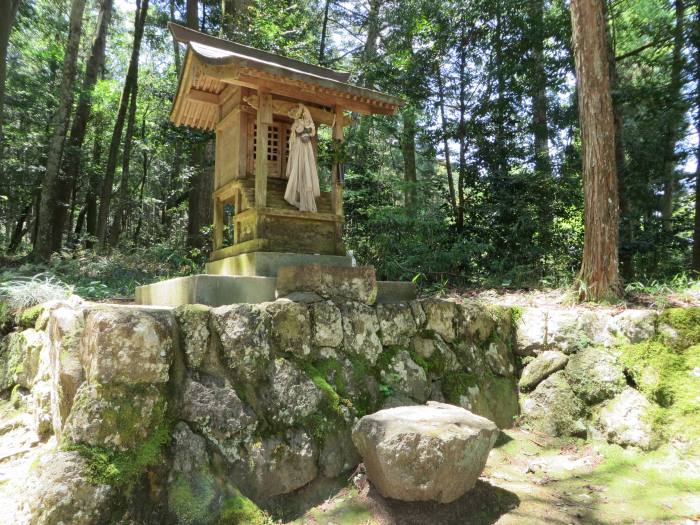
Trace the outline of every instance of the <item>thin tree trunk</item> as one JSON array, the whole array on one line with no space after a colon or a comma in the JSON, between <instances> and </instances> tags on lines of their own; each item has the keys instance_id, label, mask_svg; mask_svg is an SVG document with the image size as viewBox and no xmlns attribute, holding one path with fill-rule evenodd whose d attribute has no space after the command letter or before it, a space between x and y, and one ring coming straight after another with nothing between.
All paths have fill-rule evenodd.
<instances>
[{"instance_id":1,"label":"thin tree trunk","mask_svg":"<svg viewBox=\"0 0 700 525\"><path fill-rule=\"evenodd\" d=\"M436 75L438 90L438 98L440 113L442 137L447 176L448 180L449 196L449 200L453 216L456 221L457 213L457 209L455 189L450 153L448 132L445 111L445 104L444 83L441 71L438 64Z\"/></svg>"},{"instance_id":2,"label":"thin tree trunk","mask_svg":"<svg viewBox=\"0 0 700 525\"><path fill-rule=\"evenodd\" d=\"M416 119L415 110L411 107L407 107L402 113L403 126L400 143L403 160L405 192L404 194L405 202L405 207L411 215L415 213L416 205L416 188L417 182L416 159Z\"/></svg>"},{"instance_id":3,"label":"thin tree trunk","mask_svg":"<svg viewBox=\"0 0 700 525\"><path fill-rule=\"evenodd\" d=\"M195 30L199 28L198 5L198 0L186 0L186 20L187 26Z\"/></svg>"},{"instance_id":4,"label":"thin tree trunk","mask_svg":"<svg viewBox=\"0 0 700 525\"><path fill-rule=\"evenodd\" d=\"M47 261L58 246L60 250L60 238L57 243L52 237L54 230L52 222L55 208L59 205L58 201L58 186L59 172L66 135L68 128L73 100L73 89L76 72L77 62L82 29L82 19L86 0L72 0L69 22L70 26L65 53L59 99L59 105L53 119L53 133L50 141L38 217L38 228L37 237L34 248L34 258Z\"/></svg>"},{"instance_id":5,"label":"thin tree trunk","mask_svg":"<svg viewBox=\"0 0 700 525\"><path fill-rule=\"evenodd\" d=\"M147 112L144 112L141 129L142 153L142 177L141 177L139 194L138 207L139 212L137 225L133 235L133 243L135 248L138 244L142 227L143 219L143 204L145 188L148 172L150 160L149 161L148 151L145 147L146 135L146 118Z\"/></svg>"},{"instance_id":6,"label":"thin tree trunk","mask_svg":"<svg viewBox=\"0 0 700 525\"><path fill-rule=\"evenodd\" d=\"M618 191L615 155L615 129L611 90L605 6L600 0L571 0L570 7L578 92L582 147L584 203L584 247L582 264L579 276L578 292L580 300L600 300L616 297L619 292L618 255Z\"/></svg>"},{"instance_id":7,"label":"thin tree trunk","mask_svg":"<svg viewBox=\"0 0 700 525\"><path fill-rule=\"evenodd\" d=\"M101 0L95 34L92 45L91 53L87 62L81 93L72 125L64 162L64 174L58 178L57 195L58 202L54 210L53 225L53 250L60 248L66 219L66 203L70 197L72 188L76 186L78 181L81 167L82 148L85 138L92 107L92 95L99 76L104 66L106 42L107 34L111 19L113 0Z\"/></svg>"},{"instance_id":8,"label":"thin tree trunk","mask_svg":"<svg viewBox=\"0 0 700 525\"><path fill-rule=\"evenodd\" d=\"M179 45L177 41L173 37L172 41L173 45L174 59L175 65L176 75L179 75L181 67L181 63ZM175 17L175 0L169 0L170 22L176 22Z\"/></svg>"},{"instance_id":9,"label":"thin tree trunk","mask_svg":"<svg viewBox=\"0 0 700 525\"><path fill-rule=\"evenodd\" d=\"M464 228L465 204L465 188L467 172L467 161L466 156L467 152L466 143L466 84L467 80L466 75L466 41L465 28L461 24L460 31L459 64L459 125L458 129L459 147L459 162L458 175L457 198L458 211L456 223L457 230L461 232Z\"/></svg>"},{"instance_id":10,"label":"thin tree trunk","mask_svg":"<svg viewBox=\"0 0 700 525\"><path fill-rule=\"evenodd\" d=\"M97 235L97 217L98 213L97 202L97 196L99 191L100 181L99 173L96 167L101 165L102 149L102 136L103 130L101 120L97 120L95 124L95 128L94 132L95 136L92 155L92 163L85 200L86 218L86 227L87 239L85 244L87 248L92 248L94 244L93 240Z\"/></svg>"},{"instance_id":11,"label":"thin tree trunk","mask_svg":"<svg viewBox=\"0 0 700 525\"><path fill-rule=\"evenodd\" d=\"M551 177L551 163L548 143L549 135L546 86L547 88L547 77L544 60L544 0L531 0L531 18L532 64L533 68L532 95L533 124L532 128L534 141L535 165L536 171L546 177Z\"/></svg>"},{"instance_id":12,"label":"thin tree trunk","mask_svg":"<svg viewBox=\"0 0 700 525\"><path fill-rule=\"evenodd\" d=\"M102 185L97 227L97 235L100 247L104 249L107 239L107 233L112 195L112 190L124 123L131 93L135 86L141 42L143 34L148 7L149 0L137 0L137 6L135 17L134 41L129 65L120 101L118 112L110 144L106 169Z\"/></svg>"},{"instance_id":13,"label":"thin tree trunk","mask_svg":"<svg viewBox=\"0 0 700 525\"><path fill-rule=\"evenodd\" d=\"M13 27L20 1L21 0L3 0L0 4L0 180L3 180L3 153L4 145L3 126L4 120L3 116L5 87L7 63L7 50L12 27Z\"/></svg>"},{"instance_id":14,"label":"thin tree trunk","mask_svg":"<svg viewBox=\"0 0 700 525\"><path fill-rule=\"evenodd\" d=\"M32 208L32 204L28 204L24 209L20 215L13 230L7 250L8 254L14 254L19 247L23 237L28 231L24 224L26 223Z\"/></svg>"},{"instance_id":15,"label":"thin tree trunk","mask_svg":"<svg viewBox=\"0 0 700 525\"><path fill-rule=\"evenodd\" d=\"M329 11L331 0L326 0L325 3L320 43L318 59L318 63L324 66L326 50L327 26L328 26Z\"/></svg>"},{"instance_id":16,"label":"thin tree trunk","mask_svg":"<svg viewBox=\"0 0 700 525\"><path fill-rule=\"evenodd\" d=\"M138 70L137 68L130 96L130 104L129 111L124 139L122 157L122 170L117 202L112 225L110 231L110 244L113 248L117 246L121 232L125 225L126 221L126 216L129 204L129 189L130 169L131 153L137 105L138 87Z\"/></svg>"},{"instance_id":17,"label":"thin tree trunk","mask_svg":"<svg viewBox=\"0 0 700 525\"><path fill-rule=\"evenodd\" d=\"M664 155L664 170L663 193L661 209L663 229L669 233L672 229L673 199L675 180L676 160L675 149L678 138L679 125L683 115L683 109L681 99L683 60L682 52L683 48L684 18L684 0L675 0L675 16L674 41L669 89L669 101L670 105L667 117L666 130L666 141Z\"/></svg>"}]
</instances>

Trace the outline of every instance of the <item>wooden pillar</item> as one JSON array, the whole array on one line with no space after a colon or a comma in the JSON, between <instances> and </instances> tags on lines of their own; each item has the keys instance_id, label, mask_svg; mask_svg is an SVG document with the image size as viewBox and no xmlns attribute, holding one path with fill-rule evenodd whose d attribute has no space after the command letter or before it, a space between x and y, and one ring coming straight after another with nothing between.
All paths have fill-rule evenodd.
<instances>
[{"instance_id":1,"label":"wooden pillar","mask_svg":"<svg viewBox=\"0 0 700 525\"><path fill-rule=\"evenodd\" d=\"M259 89L259 106L257 111L256 122L257 127L256 142L255 179L255 204L258 209L266 206L268 165L267 157L268 143L268 130L273 121L272 112L272 100L270 92L263 89Z\"/></svg>"},{"instance_id":2,"label":"wooden pillar","mask_svg":"<svg viewBox=\"0 0 700 525\"><path fill-rule=\"evenodd\" d=\"M345 249L342 241L343 207L343 185L340 179L340 167L338 163L334 163L332 169L332 189L331 199L332 213L336 216L335 231L335 239L336 253L340 255L345 253ZM343 122L344 117L342 107L336 105L335 110L335 117L332 132L332 139L342 141L344 137Z\"/></svg>"}]
</instances>

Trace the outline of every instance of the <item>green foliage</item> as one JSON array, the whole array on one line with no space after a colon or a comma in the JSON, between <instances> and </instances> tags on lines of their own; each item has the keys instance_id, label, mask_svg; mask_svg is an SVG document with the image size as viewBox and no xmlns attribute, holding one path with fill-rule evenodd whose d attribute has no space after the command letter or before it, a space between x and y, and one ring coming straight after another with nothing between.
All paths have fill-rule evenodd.
<instances>
[{"instance_id":1,"label":"green foliage","mask_svg":"<svg viewBox=\"0 0 700 525\"><path fill-rule=\"evenodd\" d=\"M260 509L248 498L237 491L232 497L227 498L224 502L220 513L220 517L217 525L271 525L272 521L269 516Z\"/></svg>"},{"instance_id":2,"label":"green foliage","mask_svg":"<svg viewBox=\"0 0 700 525\"><path fill-rule=\"evenodd\" d=\"M0 296L7 305L14 311L24 310L48 301L68 299L73 291L72 287L48 274L39 273L30 277L25 277L12 273L5 272L0 283Z\"/></svg>"}]
</instances>

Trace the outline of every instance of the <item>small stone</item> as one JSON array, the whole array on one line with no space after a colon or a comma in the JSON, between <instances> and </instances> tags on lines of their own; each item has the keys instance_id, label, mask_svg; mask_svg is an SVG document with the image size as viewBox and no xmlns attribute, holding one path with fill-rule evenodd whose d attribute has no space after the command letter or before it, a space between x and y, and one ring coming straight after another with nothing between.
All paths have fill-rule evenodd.
<instances>
[{"instance_id":1,"label":"small stone","mask_svg":"<svg viewBox=\"0 0 700 525\"><path fill-rule=\"evenodd\" d=\"M344 342L344 351L366 358L372 364L376 363L378 357L382 350L381 342L378 335L379 325L377 317L374 309L361 303L348 301L339 305L342 315Z\"/></svg>"},{"instance_id":2,"label":"small stone","mask_svg":"<svg viewBox=\"0 0 700 525\"><path fill-rule=\"evenodd\" d=\"M335 267L312 264L303 266L291 267L283 267L278 270L276 283L278 296L282 297L294 292L312 292L326 299L341 298L373 305L377 295L377 286L374 268L370 266L358 267Z\"/></svg>"},{"instance_id":3,"label":"small stone","mask_svg":"<svg viewBox=\"0 0 700 525\"><path fill-rule=\"evenodd\" d=\"M182 332L184 349L188 368L195 370L199 369L209 348L210 336L209 324L211 315L211 309L203 305L183 305L176 308L173 312ZM163 352L160 356L164 357L167 355Z\"/></svg>"},{"instance_id":4,"label":"small stone","mask_svg":"<svg viewBox=\"0 0 700 525\"><path fill-rule=\"evenodd\" d=\"M422 403L426 401L430 393L431 386L426 376L424 369L414 362L407 351L400 351L392 358L387 369L381 371L380 377L382 382L391 387L394 392L406 394L411 398Z\"/></svg>"},{"instance_id":5,"label":"small stone","mask_svg":"<svg viewBox=\"0 0 700 525\"><path fill-rule=\"evenodd\" d=\"M278 424L291 425L312 414L316 411L322 398L322 393L311 380L297 367L289 361L283 358L278 358L270 362L266 372L266 384L261 386L260 394L263 401L263 406L269 419Z\"/></svg>"},{"instance_id":6,"label":"small stone","mask_svg":"<svg viewBox=\"0 0 700 525\"><path fill-rule=\"evenodd\" d=\"M221 340L223 359L225 364L242 378L249 380L259 376L263 373L271 355L270 338L270 317L265 310L264 306L251 304L236 304L212 309L212 318L214 327Z\"/></svg>"},{"instance_id":7,"label":"small stone","mask_svg":"<svg viewBox=\"0 0 700 525\"><path fill-rule=\"evenodd\" d=\"M312 304L310 308L313 329L312 330L312 340L313 344L319 347L327 347L334 348L340 346L343 341L343 329L341 312L335 304L331 301L323 301Z\"/></svg>"},{"instance_id":8,"label":"small stone","mask_svg":"<svg viewBox=\"0 0 700 525\"><path fill-rule=\"evenodd\" d=\"M411 338L416 334L417 328L411 307L405 303L398 303L396 304L386 304L377 306L376 310L379 323L381 344L385 346L407 346Z\"/></svg>"},{"instance_id":9,"label":"small stone","mask_svg":"<svg viewBox=\"0 0 700 525\"><path fill-rule=\"evenodd\" d=\"M557 351L545 351L527 364L523 370L519 383L520 391L527 391L531 390L550 375L555 372L564 369L569 359L565 354Z\"/></svg>"},{"instance_id":10,"label":"small stone","mask_svg":"<svg viewBox=\"0 0 700 525\"><path fill-rule=\"evenodd\" d=\"M456 334L454 324L455 324L456 306L454 302L445 300L434 299L421 300L421 304L426 316L425 330L431 331L441 336L443 340L449 343L455 341Z\"/></svg>"},{"instance_id":11,"label":"small stone","mask_svg":"<svg viewBox=\"0 0 700 525\"><path fill-rule=\"evenodd\" d=\"M486 463L487 457L497 438L499 432L495 424L462 408L440 403L430 402L426 405L394 408L380 411L362 418L353 429L352 439L364 461L369 480L383 496L406 501L422 501L433 500L444 504L454 501L473 488Z\"/></svg>"}]
</instances>

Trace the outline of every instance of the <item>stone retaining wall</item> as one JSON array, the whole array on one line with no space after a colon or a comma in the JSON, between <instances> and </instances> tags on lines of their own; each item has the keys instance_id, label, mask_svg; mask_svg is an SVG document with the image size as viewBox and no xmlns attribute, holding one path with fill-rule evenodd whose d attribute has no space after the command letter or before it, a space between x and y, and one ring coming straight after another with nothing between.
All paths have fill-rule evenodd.
<instances>
[{"instance_id":1,"label":"stone retaining wall","mask_svg":"<svg viewBox=\"0 0 700 525\"><path fill-rule=\"evenodd\" d=\"M458 404L495 421L501 427L511 426L518 413L514 320L514 310L430 299L401 304L371 306L347 300L323 300L306 295L298 302L285 299L259 304L239 304L215 308L193 305L172 309L90 305L77 301L44 305L33 328L5 336L0 362L0 388L33 413L38 434L57 437L61 449L43 461L52 464L30 484L26 508L30 523L98 523L108 515L145 523L167 516L172 523L216 523L221 510L243 493L258 502L296 490L319 476L336 477L360 462L350 438L350 428L359 417L383 407L422 403L430 399ZM75 501L91 501L90 505L77 505Z\"/></svg>"}]
</instances>

